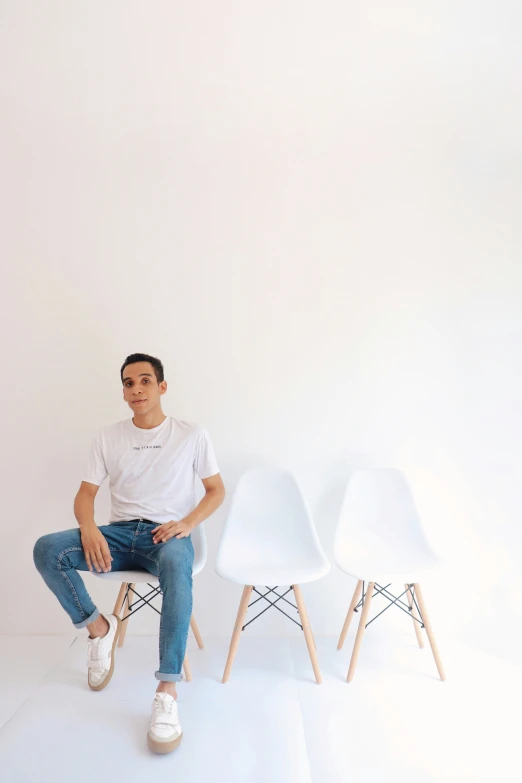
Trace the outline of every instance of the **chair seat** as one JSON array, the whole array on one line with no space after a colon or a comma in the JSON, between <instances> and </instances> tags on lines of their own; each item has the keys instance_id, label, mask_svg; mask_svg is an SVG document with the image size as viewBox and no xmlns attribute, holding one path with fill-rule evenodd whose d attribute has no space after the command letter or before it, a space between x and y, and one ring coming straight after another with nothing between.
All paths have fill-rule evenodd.
<instances>
[{"instance_id":1,"label":"chair seat","mask_svg":"<svg viewBox=\"0 0 522 783\"><path fill-rule=\"evenodd\" d=\"M380 585L391 583L409 584L422 582L425 575L429 570L434 570L436 566L431 569L425 569L421 571L409 572L370 572L366 569L355 567L349 571L345 571L346 574L358 580L362 580L366 582L373 582Z\"/></svg>"},{"instance_id":2,"label":"chair seat","mask_svg":"<svg viewBox=\"0 0 522 783\"><path fill-rule=\"evenodd\" d=\"M300 584L314 581L321 578L331 570L330 562L321 560L313 564L299 563L301 564L267 565L259 564L251 565L238 563L231 566L218 565L215 569L219 576L229 581L243 585L265 585L270 586Z\"/></svg>"},{"instance_id":3,"label":"chair seat","mask_svg":"<svg viewBox=\"0 0 522 783\"><path fill-rule=\"evenodd\" d=\"M95 571L89 572L96 576L105 580L130 583L149 583L153 585L159 583L158 577L149 572L145 569L133 569L131 570L124 570L104 572L99 572ZM204 563L194 563L193 572L193 577L202 570Z\"/></svg>"},{"instance_id":4,"label":"chair seat","mask_svg":"<svg viewBox=\"0 0 522 783\"><path fill-rule=\"evenodd\" d=\"M338 552L334 554L334 559L338 567L345 573L359 580L372 581L381 584L390 582L411 583L420 582L426 572L435 570L443 565L443 561L433 553L410 553L406 551L396 552L388 558L384 552L372 551L365 552L353 550L349 553L345 554Z\"/></svg>"},{"instance_id":5,"label":"chair seat","mask_svg":"<svg viewBox=\"0 0 522 783\"><path fill-rule=\"evenodd\" d=\"M159 584L159 578L144 569L142 570L126 570L103 572L91 572L97 577L109 581L113 581L129 583L142 583Z\"/></svg>"}]
</instances>

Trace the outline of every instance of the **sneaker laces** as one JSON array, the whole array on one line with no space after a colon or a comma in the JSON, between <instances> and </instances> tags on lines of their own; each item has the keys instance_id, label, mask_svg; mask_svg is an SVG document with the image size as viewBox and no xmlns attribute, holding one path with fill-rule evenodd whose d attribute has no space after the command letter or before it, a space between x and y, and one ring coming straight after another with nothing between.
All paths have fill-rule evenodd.
<instances>
[{"instance_id":1,"label":"sneaker laces","mask_svg":"<svg viewBox=\"0 0 522 783\"><path fill-rule=\"evenodd\" d=\"M99 644L99 637L93 638L87 638L87 658L89 662L98 658Z\"/></svg>"},{"instance_id":2,"label":"sneaker laces","mask_svg":"<svg viewBox=\"0 0 522 783\"><path fill-rule=\"evenodd\" d=\"M103 639L101 637L87 638L87 660L90 670L95 673L100 673L104 671L104 668L102 664L103 659L108 655L104 655L103 644L100 652L100 643Z\"/></svg>"},{"instance_id":3,"label":"sneaker laces","mask_svg":"<svg viewBox=\"0 0 522 783\"><path fill-rule=\"evenodd\" d=\"M169 728L174 724L178 724L179 722L174 707L175 699L167 700L156 694L154 698L154 711L153 722L155 726L163 728ZM162 721L158 719L164 716L167 720Z\"/></svg>"}]
</instances>

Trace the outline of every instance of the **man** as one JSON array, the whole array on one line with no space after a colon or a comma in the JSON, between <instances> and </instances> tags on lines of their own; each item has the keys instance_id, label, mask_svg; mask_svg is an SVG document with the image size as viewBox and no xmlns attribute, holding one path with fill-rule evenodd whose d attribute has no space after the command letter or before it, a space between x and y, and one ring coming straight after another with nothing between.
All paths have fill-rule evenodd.
<instances>
[{"instance_id":1,"label":"man","mask_svg":"<svg viewBox=\"0 0 522 783\"><path fill-rule=\"evenodd\" d=\"M88 629L88 685L96 692L106 687L113 675L115 650L122 620L114 614L100 613L93 603L78 572L87 570L100 572L140 568L157 576L163 594L159 638L159 669L154 673L159 682L153 702L147 740L150 750L162 753L170 752L179 745L182 735L178 712L176 684L182 679L182 669L192 611L192 570L194 555L190 532L222 504L225 491L210 438L204 427L165 415L161 408L161 398L167 391L161 360L146 354L131 354L125 361L120 371L124 400L133 411L133 417L99 429L92 444L87 469L74 502L74 511L79 527L42 536L35 543L33 555L36 567L76 627ZM100 486L108 474L111 496L111 522L98 527L94 520L94 500ZM197 474L205 487L205 495L195 507L195 478Z\"/></svg>"}]
</instances>

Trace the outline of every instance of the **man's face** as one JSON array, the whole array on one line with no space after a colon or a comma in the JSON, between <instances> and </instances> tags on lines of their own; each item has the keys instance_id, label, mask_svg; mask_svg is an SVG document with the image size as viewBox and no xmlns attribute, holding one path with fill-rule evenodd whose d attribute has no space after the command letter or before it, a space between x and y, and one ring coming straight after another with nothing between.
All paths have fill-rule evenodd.
<instances>
[{"instance_id":1,"label":"man's face","mask_svg":"<svg viewBox=\"0 0 522 783\"><path fill-rule=\"evenodd\" d=\"M159 404L161 396L166 392L167 386L167 382L163 381L158 385L154 370L150 362L137 362L126 366L123 372L123 395L125 400L134 413L139 415L151 410Z\"/></svg>"}]
</instances>

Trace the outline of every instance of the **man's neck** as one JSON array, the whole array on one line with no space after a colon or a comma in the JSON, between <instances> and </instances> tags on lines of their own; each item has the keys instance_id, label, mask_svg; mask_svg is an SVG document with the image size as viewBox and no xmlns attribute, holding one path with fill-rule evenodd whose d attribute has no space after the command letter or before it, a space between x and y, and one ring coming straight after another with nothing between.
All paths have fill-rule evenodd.
<instances>
[{"instance_id":1,"label":"man's neck","mask_svg":"<svg viewBox=\"0 0 522 783\"><path fill-rule=\"evenodd\" d=\"M146 413L141 416L134 416L132 420L134 426L143 429L150 429L158 426L167 418L160 407L157 411L153 410Z\"/></svg>"}]
</instances>

